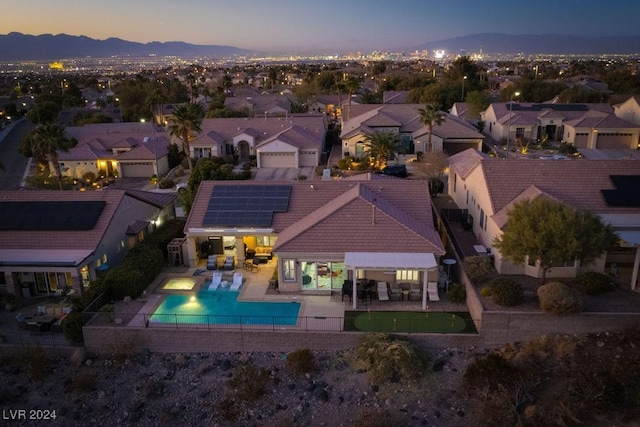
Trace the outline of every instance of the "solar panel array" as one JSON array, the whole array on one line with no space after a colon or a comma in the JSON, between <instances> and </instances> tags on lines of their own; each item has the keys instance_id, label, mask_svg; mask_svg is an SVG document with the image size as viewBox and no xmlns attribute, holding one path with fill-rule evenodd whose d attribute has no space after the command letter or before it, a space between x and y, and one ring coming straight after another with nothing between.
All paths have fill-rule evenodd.
<instances>
[{"instance_id":1,"label":"solar panel array","mask_svg":"<svg viewBox=\"0 0 640 427\"><path fill-rule=\"evenodd\" d=\"M0 202L0 230L9 231L76 231L93 229L105 206L105 201L22 201L18 202Z\"/></svg>"},{"instance_id":2,"label":"solar panel array","mask_svg":"<svg viewBox=\"0 0 640 427\"><path fill-rule=\"evenodd\" d=\"M287 212L291 189L291 185L220 185L214 187L204 216L203 225L210 226L245 226L266 227L271 225L274 212Z\"/></svg>"},{"instance_id":3,"label":"solar panel array","mask_svg":"<svg viewBox=\"0 0 640 427\"><path fill-rule=\"evenodd\" d=\"M606 201L607 205L619 207L640 207L640 175L611 175L610 177L613 183L617 188L613 190L601 190Z\"/></svg>"}]
</instances>

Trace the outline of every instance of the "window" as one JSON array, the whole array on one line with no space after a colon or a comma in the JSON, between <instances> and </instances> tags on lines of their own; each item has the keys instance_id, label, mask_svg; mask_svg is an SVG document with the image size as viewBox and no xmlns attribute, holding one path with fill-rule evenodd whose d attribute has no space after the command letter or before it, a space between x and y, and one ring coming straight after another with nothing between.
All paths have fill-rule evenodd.
<instances>
[{"instance_id":1,"label":"window","mask_svg":"<svg viewBox=\"0 0 640 427\"><path fill-rule=\"evenodd\" d=\"M276 236L257 236L256 238L256 242L257 246L274 246L277 238Z\"/></svg>"},{"instance_id":2,"label":"window","mask_svg":"<svg viewBox=\"0 0 640 427\"><path fill-rule=\"evenodd\" d=\"M396 270L396 281L419 281L419 271L415 270Z\"/></svg>"},{"instance_id":3,"label":"window","mask_svg":"<svg viewBox=\"0 0 640 427\"><path fill-rule=\"evenodd\" d=\"M284 259L283 261L283 265L284 281L287 282L295 281L296 280L296 276L295 267L296 264L294 259Z\"/></svg>"},{"instance_id":4,"label":"window","mask_svg":"<svg viewBox=\"0 0 640 427\"><path fill-rule=\"evenodd\" d=\"M102 263L107 263L107 254L103 254L102 257Z\"/></svg>"},{"instance_id":5,"label":"window","mask_svg":"<svg viewBox=\"0 0 640 427\"><path fill-rule=\"evenodd\" d=\"M480 220L479 225L481 229L484 229L485 220L484 216L484 212L483 209L480 209Z\"/></svg>"},{"instance_id":6,"label":"window","mask_svg":"<svg viewBox=\"0 0 640 427\"><path fill-rule=\"evenodd\" d=\"M516 138L520 137L524 137L524 128L522 128L518 127L517 129L516 127L516 135L515 133Z\"/></svg>"},{"instance_id":7,"label":"window","mask_svg":"<svg viewBox=\"0 0 640 427\"><path fill-rule=\"evenodd\" d=\"M456 192L457 182L457 174L454 173L454 174L453 191Z\"/></svg>"}]
</instances>

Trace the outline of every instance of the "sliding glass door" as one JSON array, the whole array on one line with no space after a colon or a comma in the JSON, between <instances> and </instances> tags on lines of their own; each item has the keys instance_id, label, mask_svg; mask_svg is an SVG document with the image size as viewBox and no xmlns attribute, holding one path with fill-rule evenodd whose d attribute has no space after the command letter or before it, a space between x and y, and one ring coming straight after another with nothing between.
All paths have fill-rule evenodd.
<instances>
[{"instance_id":1,"label":"sliding glass door","mask_svg":"<svg viewBox=\"0 0 640 427\"><path fill-rule=\"evenodd\" d=\"M301 261L302 279L302 290L338 290L342 288L346 275L344 262L329 262L323 261L317 262Z\"/></svg>"}]
</instances>

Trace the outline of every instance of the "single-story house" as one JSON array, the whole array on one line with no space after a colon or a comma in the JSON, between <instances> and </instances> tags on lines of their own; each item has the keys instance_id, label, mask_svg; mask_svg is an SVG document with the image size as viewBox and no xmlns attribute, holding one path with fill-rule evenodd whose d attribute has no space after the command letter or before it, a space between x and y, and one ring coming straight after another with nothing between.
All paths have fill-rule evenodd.
<instances>
[{"instance_id":1,"label":"single-story house","mask_svg":"<svg viewBox=\"0 0 640 427\"><path fill-rule=\"evenodd\" d=\"M60 167L64 175L76 178L82 178L85 173L92 172L97 176L118 178L162 176L169 171L169 167L167 154L170 141L168 134L164 129L157 129L150 123L105 123L101 124L91 124L78 127L67 127L64 132L68 138L73 138L78 141L77 145L68 151L58 153Z\"/></svg>"},{"instance_id":2,"label":"single-story house","mask_svg":"<svg viewBox=\"0 0 640 427\"><path fill-rule=\"evenodd\" d=\"M444 112L445 121L439 125L434 125L431 137L431 147L428 147L429 139L429 128L421 122L418 110L426 106L422 104L368 104L352 106L351 119L344 122L341 133L343 156L361 157L366 149L366 137L377 132L388 132L398 135L401 154L409 155L415 157L417 152L441 151L452 154L471 148L481 150L484 137L476 128L463 119Z\"/></svg>"},{"instance_id":3,"label":"single-story house","mask_svg":"<svg viewBox=\"0 0 640 427\"><path fill-rule=\"evenodd\" d=\"M625 101L619 104L613 105L616 116L627 121L635 124L640 126L640 96L636 95L630 97Z\"/></svg>"},{"instance_id":4,"label":"single-story house","mask_svg":"<svg viewBox=\"0 0 640 427\"><path fill-rule=\"evenodd\" d=\"M500 141L508 138L513 141L518 138L522 138L533 141L540 140L546 137L550 140L563 141L573 144L578 148L603 149L619 148L636 149L640 141L640 126L617 116L610 104L600 103L569 104L502 102L491 104L488 109L481 113L481 118L485 122L484 131L496 141Z\"/></svg>"},{"instance_id":5,"label":"single-story house","mask_svg":"<svg viewBox=\"0 0 640 427\"><path fill-rule=\"evenodd\" d=\"M78 294L101 273L119 264L129 249L145 239L161 223L174 217L173 202L176 196L171 194L109 188L101 191L62 191L40 190L22 188L17 190L0 190L0 282L5 291L27 297L53 293L71 288Z\"/></svg>"},{"instance_id":6,"label":"single-story house","mask_svg":"<svg viewBox=\"0 0 640 427\"><path fill-rule=\"evenodd\" d=\"M614 263L619 270L624 268L631 272L630 289L636 289L640 264L640 201L638 197L638 189L640 185L640 162L636 160L600 160L578 159L571 160L531 159L495 159L475 150L468 150L450 157L449 162L448 193L460 209L464 209L471 216L474 234L488 248L495 258L494 264L498 272L504 274L523 274L533 277L542 277L542 271L536 259L522 265L514 265L504 259L498 250L492 247L495 238L500 235L508 219L508 213L515 203L522 200L545 196L564 203L575 208L588 210L601 217L604 222L610 224L620 236L620 243L591 265L581 265L578 261L565 265L554 266L546 273L548 278L574 277L585 271L609 271Z\"/></svg>"},{"instance_id":7,"label":"single-story house","mask_svg":"<svg viewBox=\"0 0 640 427\"><path fill-rule=\"evenodd\" d=\"M230 96L225 98L224 106L232 110L246 112L250 117L279 116L291 115L292 100L290 95L270 94L266 95L256 94L250 96L240 96L234 97Z\"/></svg>"},{"instance_id":8,"label":"single-story house","mask_svg":"<svg viewBox=\"0 0 640 427\"><path fill-rule=\"evenodd\" d=\"M409 180L366 174L350 179L307 182L302 181L288 182L203 181L200 185L184 229L188 246L188 263L193 268L203 256L200 252L203 245L215 248L214 253L229 255L227 248L232 248L238 265L242 265L249 253L256 254L276 255L280 293L327 294L341 291L345 280L367 279L388 282L397 280L427 284L427 280L438 281L438 259L446 253L434 225L427 181Z\"/></svg>"},{"instance_id":9,"label":"single-story house","mask_svg":"<svg viewBox=\"0 0 640 427\"><path fill-rule=\"evenodd\" d=\"M238 155L240 160L247 160L252 155L256 156L258 168L275 167L287 167L296 168L308 166L318 166L324 149L326 130L323 116L319 114L311 115L293 115L286 117L226 118L204 119L201 126L202 130L190 144L191 154L194 159L228 155Z\"/></svg>"}]
</instances>

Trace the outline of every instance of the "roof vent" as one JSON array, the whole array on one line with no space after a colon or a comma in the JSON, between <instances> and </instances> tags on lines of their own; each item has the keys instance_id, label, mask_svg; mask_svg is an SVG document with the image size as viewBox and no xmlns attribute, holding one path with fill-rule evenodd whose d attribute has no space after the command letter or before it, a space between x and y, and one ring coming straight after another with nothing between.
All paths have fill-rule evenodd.
<instances>
[{"instance_id":1,"label":"roof vent","mask_svg":"<svg viewBox=\"0 0 640 427\"><path fill-rule=\"evenodd\" d=\"M143 142L146 143L148 143L150 141L150 137L146 136L143 138Z\"/></svg>"}]
</instances>

